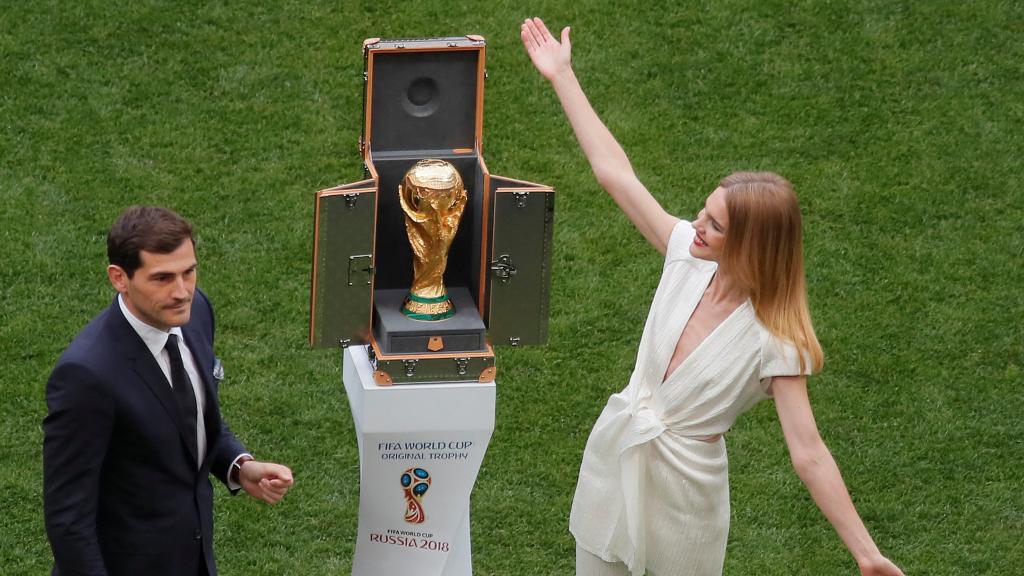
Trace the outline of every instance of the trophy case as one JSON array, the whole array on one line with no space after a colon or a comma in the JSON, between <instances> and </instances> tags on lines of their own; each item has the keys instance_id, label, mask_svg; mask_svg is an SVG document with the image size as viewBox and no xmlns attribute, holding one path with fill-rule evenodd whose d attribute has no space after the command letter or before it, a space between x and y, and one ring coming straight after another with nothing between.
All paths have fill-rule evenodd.
<instances>
[{"instance_id":1,"label":"trophy case","mask_svg":"<svg viewBox=\"0 0 1024 576\"><path fill-rule=\"evenodd\" d=\"M481 36L408 40L369 39L364 44L364 116L359 148L367 179L318 191L315 200L310 342L315 348L367 344L376 384L495 380L494 345L515 346L546 343L547 335L554 194L552 187L491 174L483 158L483 111L486 43ZM466 192L455 236L433 244L433 250L448 249L443 275L444 298L454 309L436 321L408 311L410 300L434 302L411 294L415 267L420 270L423 248L414 253L407 228L408 208L398 193L405 177L423 160L443 161L455 169Z\"/></svg>"}]
</instances>

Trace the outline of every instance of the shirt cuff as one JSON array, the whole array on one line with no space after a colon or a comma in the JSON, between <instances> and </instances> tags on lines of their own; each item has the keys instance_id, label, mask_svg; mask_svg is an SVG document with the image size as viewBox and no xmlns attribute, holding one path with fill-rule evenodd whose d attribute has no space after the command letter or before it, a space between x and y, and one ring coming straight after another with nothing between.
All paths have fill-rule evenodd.
<instances>
[{"instance_id":1,"label":"shirt cuff","mask_svg":"<svg viewBox=\"0 0 1024 576\"><path fill-rule=\"evenodd\" d=\"M253 458L251 454L245 452L238 455L232 462L228 469L228 472L226 480L227 487L233 492L241 489L240 483L234 481L232 472L236 466L243 457Z\"/></svg>"}]
</instances>

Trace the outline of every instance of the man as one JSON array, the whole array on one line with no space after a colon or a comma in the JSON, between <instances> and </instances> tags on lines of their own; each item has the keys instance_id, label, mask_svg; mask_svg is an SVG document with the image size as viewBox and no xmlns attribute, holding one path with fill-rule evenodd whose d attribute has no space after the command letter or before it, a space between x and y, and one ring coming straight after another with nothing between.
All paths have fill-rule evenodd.
<instances>
[{"instance_id":1,"label":"man","mask_svg":"<svg viewBox=\"0 0 1024 576\"><path fill-rule=\"evenodd\" d=\"M171 210L137 206L124 211L108 233L108 277L119 296L78 334L58 361L47 384L48 414L44 420L44 510L46 527L56 563L52 575L217 576L212 545L212 473L234 493L240 489L271 504L280 500L293 482L291 472L286 466L253 460L220 417L217 389L223 372L213 350L214 316L208 298L196 288L196 260L191 225Z\"/></svg>"}]
</instances>

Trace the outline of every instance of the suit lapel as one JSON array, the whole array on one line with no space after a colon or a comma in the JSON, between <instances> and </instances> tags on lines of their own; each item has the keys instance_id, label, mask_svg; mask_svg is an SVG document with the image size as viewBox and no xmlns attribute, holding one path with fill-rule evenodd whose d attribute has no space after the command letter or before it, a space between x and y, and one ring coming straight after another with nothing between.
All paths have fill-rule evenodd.
<instances>
[{"instance_id":1,"label":"suit lapel","mask_svg":"<svg viewBox=\"0 0 1024 576\"><path fill-rule=\"evenodd\" d=\"M153 356L135 331L124 317L115 298L111 311L116 337L124 355L131 364L133 370L158 400L164 411L173 422L179 433L180 439L194 462L198 462L197 454L191 449L191 444L188 440L188 431L172 388Z\"/></svg>"},{"instance_id":2,"label":"suit lapel","mask_svg":"<svg viewBox=\"0 0 1024 576\"><path fill-rule=\"evenodd\" d=\"M189 349L196 363L196 368L199 373L202 383L203 388L208 397L207 404L209 407L209 395L212 394L212 386L210 380L212 377L212 368L213 364L212 351L208 344L204 344L196 334L194 329L187 325L182 328L185 342Z\"/></svg>"}]
</instances>

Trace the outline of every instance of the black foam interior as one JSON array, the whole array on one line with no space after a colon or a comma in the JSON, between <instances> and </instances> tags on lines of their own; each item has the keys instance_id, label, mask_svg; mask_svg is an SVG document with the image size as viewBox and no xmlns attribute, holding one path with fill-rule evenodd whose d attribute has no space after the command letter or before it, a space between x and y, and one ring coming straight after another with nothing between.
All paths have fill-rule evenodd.
<instances>
[{"instance_id":1,"label":"black foam interior","mask_svg":"<svg viewBox=\"0 0 1024 576\"><path fill-rule=\"evenodd\" d=\"M371 94L371 149L375 152L410 150L473 148L476 129L477 81L480 52L476 50L446 50L442 51L402 52L380 52L374 54Z\"/></svg>"}]
</instances>

